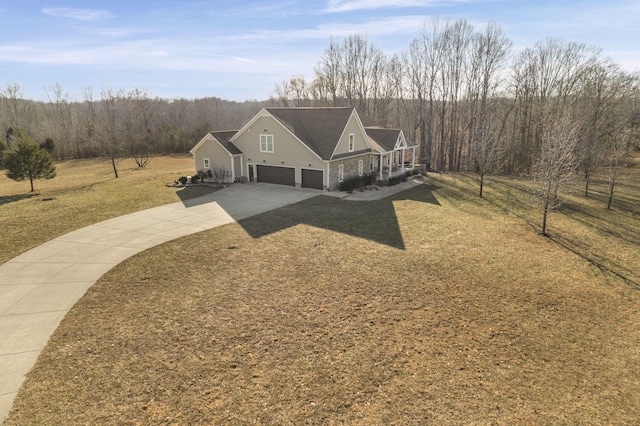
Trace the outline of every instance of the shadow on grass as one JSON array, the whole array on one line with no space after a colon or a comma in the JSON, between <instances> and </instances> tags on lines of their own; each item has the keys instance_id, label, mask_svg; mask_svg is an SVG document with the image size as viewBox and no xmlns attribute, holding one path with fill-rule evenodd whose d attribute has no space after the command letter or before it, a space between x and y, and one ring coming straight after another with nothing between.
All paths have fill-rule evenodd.
<instances>
[{"instance_id":1,"label":"shadow on grass","mask_svg":"<svg viewBox=\"0 0 640 426\"><path fill-rule=\"evenodd\" d=\"M40 194L36 193L26 193L28 194L24 194L9 196L0 196L0 206L25 199L31 198Z\"/></svg>"},{"instance_id":2,"label":"shadow on grass","mask_svg":"<svg viewBox=\"0 0 640 426\"><path fill-rule=\"evenodd\" d=\"M399 249L404 251L405 247L393 202L407 200L437 205L441 205L432 193L439 187L431 185L421 185L393 195L381 200L367 201L349 201L322 195L242 220L238 222L251 237L258 238L301 224L341 233L375 242Z\"/></svg>"}]
</instances>

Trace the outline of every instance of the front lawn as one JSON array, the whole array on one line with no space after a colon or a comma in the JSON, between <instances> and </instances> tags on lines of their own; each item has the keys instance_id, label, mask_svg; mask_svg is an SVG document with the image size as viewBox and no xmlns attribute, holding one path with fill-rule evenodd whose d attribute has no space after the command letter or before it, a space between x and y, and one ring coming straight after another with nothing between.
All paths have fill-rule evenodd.
<instances>
[{"instance_id":1,"label":"front lawn","mask_svg":"<svg viewBox=\"0 0 640 426\"><path fill-rule=\"evenodd\" d=\"M622 251L638 249L638 212L590 210L626 227L623 234L597 228L573 218L568 210L550 217L550 230L558 241L582 239L588 243L580 254L538 234L536 214L522 188L510 188L510 180L495 179L486 189L487 201L476 198L473 178L456 175L437 175L422 185L382 201L358 202L318 197L249 219L166 243L133 257L109 272L75 305L54 334L20 392L7 425L56 424L490 424L634 424L640 416L640 294L635 284L638 258ZM607 248L595 254L623 253L605 265L628 274L624 280L588 257L597 239Z\"/></svg>"}]
</instances>

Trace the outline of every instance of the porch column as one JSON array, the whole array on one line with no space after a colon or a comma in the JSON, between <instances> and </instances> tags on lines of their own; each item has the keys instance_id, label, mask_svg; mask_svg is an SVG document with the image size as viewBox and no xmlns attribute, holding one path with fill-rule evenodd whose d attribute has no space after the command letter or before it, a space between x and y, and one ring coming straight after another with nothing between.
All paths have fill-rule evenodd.
<instances>
[{"instance_id":1,"label":"porch column","mask_svg":"<svg viewBox=\"0 0 640 426\"><path fill-rule=\"evenodd\" d=\"M326 167L327 168L326 183L326 188L329 192L330 188L330 164L328 161Z\"/></svg>"},{"instance_id":2,"label":"porch column","mask_svg":"<svg viewBox=\"0 0 640 426\"><path fill-rule=\"evenodd\" d=\"M231 156L231 177L233 183L235 180L235 157L233 156Z\"/></svg>"},{"instance_id":3,"label":"porch column","mask_svg":"<svg viewBox=\"0 0 640 426\"><path fill-rule=\"evenodd\" d=\"M403 147L401 153L402 151L401 158L401 165L402 163L401 169L404 174L405 172L405 152L406 148Z\"/></svg>"}]
</instances>

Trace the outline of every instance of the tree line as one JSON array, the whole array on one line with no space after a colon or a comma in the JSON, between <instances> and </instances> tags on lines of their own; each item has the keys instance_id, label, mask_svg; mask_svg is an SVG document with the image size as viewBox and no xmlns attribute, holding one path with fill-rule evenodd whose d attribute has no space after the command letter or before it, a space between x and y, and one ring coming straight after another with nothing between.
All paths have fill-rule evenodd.
<instances>
[{"instance_id":1,"label":"tree line","mask_svg":"<svg viewBox=\"0 0 640 426\"><path fill-rule=\"evenodd\" d=\"M434 19L411 41L406 51L388 55L362 35L332 38L315 65L312 79L296 74L275 85L272 97L266 101L231 102L216 98L166 100L155 97L140 88L127 91L111 88L83 88L81 99L71 99L60 85L44 89L47 101L41 102L25 99L19 84L8 84L0 93L0 128L6 137L0 140L0 156L10 148L12 132L20 131L41 145L48 141L50 153L57 159L105 156L110 158L117 178L116 158L129 155L143 168L151 154L186 152L208 131L239 128L265 106L319 106L354 107L377 123L403 129L408 138L420 144L422 161L428 170L477 172L482 196L484 175L495 173L534 175L541 183L545 212L557 205L558 193L563 181L579 171L584 178L584 193L588 196L591 179L595 170L606 170L610 184L609 207L617 177L632 151L640 146L639 74L626 72L596 47L549 37L517 52L498 24L491 23L481 28L475 28L465 20L449 21Z\"/></svg>"},{"instance_id":2,"label":"tree line","mask_svg":"<svg viewBox=\"0 0 640 426\"><path fill-rule=\"evenodd\" d=\"M16 83L8 83L0 92L0 160L2 148L11 148L13 133L22 132L30 138L40 143L47 141L52 145L51 154L55 159L65 159L102 157L117 158L122 156L133 157L140 166L144 165L151 154L187 153L208 131L223 129L238 129L267 104L266 101L235 102L213 97L194 99L162 99L154 96L145 90L137 88L129 91L109 87L98 90L89 87L81 90L81 99L72 99L59 83L44 89L46 101L36 101L25 98L22 88Z\"/></svg>"},{"instance_id":3,"label":"tree line","mask_svg":"<svg viewBox=\"0 0 640 426\"><path fill-rule=\"evenodd\" d=\"M406 51L388 56L363 35L352 35L342 39L333 38L315 66L313 78L308 80L302 75L291 76L275 86L271 103L284 106L353 106L378 123L402 128L410 139L420 143L422 160L430 169L444 171L476 171L482 175L489 172L528 173L534 170L543 150L544 136L555 123L562 122L576 128L571 134L576 143L573 153L578 166L588 182L593 170L604 165L621 135L640 129L638 75L623 71L617 63L603 56L599 48L552 38L542 39L533 46L514 53L512 41L508 39L499 25L491 23L480 29L475 28L465 20L445 21L434 19L414 38Z\"/></svg>"},{"instance_id":4,"label":"tree line","mask_svg":"<svg viewBox=\"0 0 640 426\"><path fill-rule=\"evenodd\" d=\"M560 194L565 182L580 173L584 178L584 195L588 197L591 179L596 170L604 171L609 183L607 208L611 208L616 181L633 151L640 149L640 74L627 72L595 47L548 37L517 53L499 25L491 23L478 30L465 20L449 21L433 19L411 42L406 51L388 56L362 35L352 35L342 39L333 39L317 62L311 80L299 75L291 76L275 86L271 103L284 106L354 106L378 123L403 129L408 138L420 144L422 161L428 170L477 173L479 177L479 196L483 197L484 175L499 173L531 176L537 181L537 194L543 214L542 233L546 235L547 214L559 206Z\"/></svg>"}]
</instances>

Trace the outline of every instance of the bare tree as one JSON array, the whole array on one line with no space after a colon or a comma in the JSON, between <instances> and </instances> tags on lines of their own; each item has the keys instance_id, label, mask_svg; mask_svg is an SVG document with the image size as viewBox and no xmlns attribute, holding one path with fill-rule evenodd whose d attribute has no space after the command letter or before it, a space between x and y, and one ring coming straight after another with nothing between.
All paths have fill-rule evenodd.
<instances>
[{"instance_id":1,"label":"bare tree","mask_svg":"<svg viewBox=\"0 0 640 426\"><path fill-rule=\"evenodd\" d=\"M118 90L108 87L101 90L100 95L98 122L98 138L105 153L110 158L115 178L118 178L117 160L121 153L123 140L122 123L119 112L124 100L124 91Z\"/></svg>"},{"instance_id":2,"label":"bare tree","mask_svg":"<svg viewBox=\"0 0 640 426\"><path fill-rule=\"evenodd\" d=\"M607 209L611 209L614 194L614 190L619 176L624 167L626 167L631 153L631 144L632 134L630 129L627 129L613 136L605 149L605 167L608 179L608 190Z\"/></svg>"},{"instance_id":3,"label":"bare tree","mask_svg":"<svg viewBox=\"0 0 640 426\"><path fill-rule=\"evenodd\" d=\"M336 39L331 38L328 47L320 58L318 63L314 69L315 77L315 85L319 98L323 98L328 99L330 106L342 106L340 100L340 91L342 75L341 66L342 48Z\"/></svg>"},{"instance_id":4,"label":"bare tree","mask_svg":"<svg viewBox=\"0 0 640 426\"><path fill-rule=\"evenodd\" d=\"M560 206L560 191L576 170L577 164L575 153L577 142L577 125L570 113L566 113L552 118L545 124L542 132L540 152L534 168L536 180L538 181L538 197L543 215L541 234L547 236L547 220L549 213Z\"/></svg>"},{"instance_id":5,"label":"bare tree","mask_svg":"<svg viewBox=\"0 0 640 426\"><path fill-rule=\"evenodd\" d=\"M307 107L312 106L312 97L310 93L310 88L303 75L294 75L287 80L284 80L274 88L274 93L271 97L272 104L284 107L294 106L295 107Z\"/></svg>"},{"instance_id":6,"label":"bare tree","mask_svg":"<svg viewBox=\"0 0 640 426\"><path fill-rule=\"evenodd\" d=\"M476 172L478 173L480 179L479 190L479 197L483 198L484 179L486 175L498 173L503 170L506 148L507 145L505 139L506 127L508 119L514 108L513 104L503 102L499 99L495 99L487 106L487 110L484 114L477 127L475 137L475 142L471 149L471 154Z\"/></svg>"},{"instance_id":7,"label":"bare tree","mask_svg":"<svg viewBox=\"0 0 640 426\"><path fill-rule=\"evenodd\" d=\"M44 104L45 110L45 116L43 120L45 134L51 136L56 143L57 157L66 157L68 150L68 139L74 127L71 104L68 93L64 91L61 85L56 83L50 89L44 88L45 94L48 101Z\"/></svg>"},{"instance_id":8,"label":"bare tree","mask_svg":"<svg viewBox=\"0 0 640 426\"><path fill-rule=\"evenodd\" d=\"M513 73L513 88L516 101L516 142L512 147L515 151L513 158L516 168L526 170L533 162L542 145L542 137L548 122L562 113L575 98L586 73L598 59L600 50L577 43L570 43L551 38L547 38L536 43L533 48L526 49L519 54L515 61Z\"/></svg>"},{"instance_id":9,"label":"bare tree","mask_svg":"<svg viewBox=\"0 0 640 426\"><path fill-rule=\"evenodd\" d=\"M592 175L602 164L604 160L604 149L612 135L619 132L620 127L626 125L629 111L622 107L629 96L630 77L620 70L619 66L609 60L604 60L595 64L585 73L580 104L583 124L580 134L578 151L579 155L579 167L584 174L585 184L585 197L589 197L589 186Z\"/></svg>"},{"instance_id":10,"label":"bare tree","mask_svg":"<svg viewBox=\"0 0 640 426\"><path fill-rule=\"evenodd\" d=\"M153 149L154 130L157 126L155 120L156 112L158 105L156 101L150 98L146 90L135 88L122 97L122 115L121 119L124 123L124 132L129 145L129 153L140 168L146 167L150 160L150 154Z\"/></svg>"}]
</instances>

